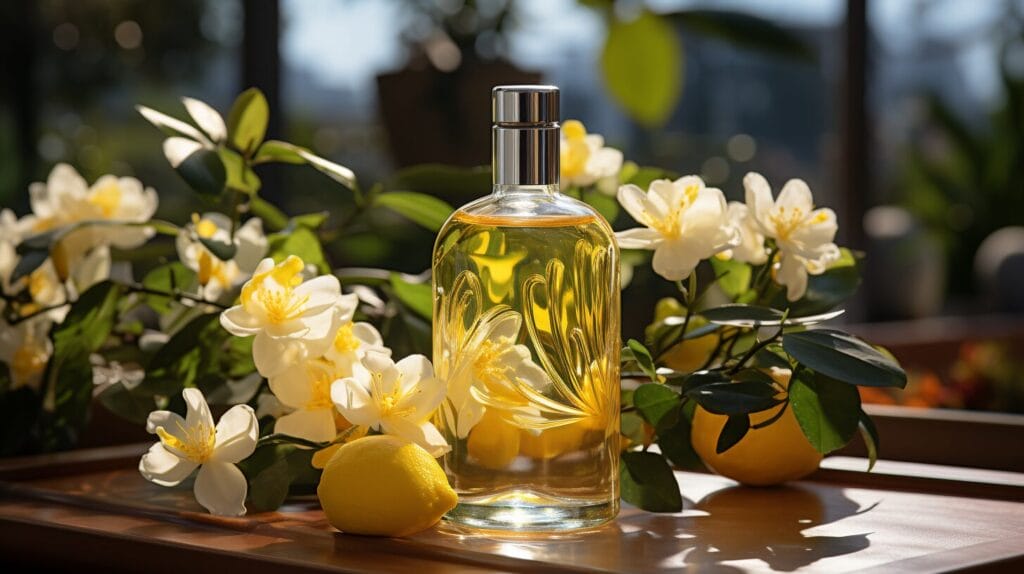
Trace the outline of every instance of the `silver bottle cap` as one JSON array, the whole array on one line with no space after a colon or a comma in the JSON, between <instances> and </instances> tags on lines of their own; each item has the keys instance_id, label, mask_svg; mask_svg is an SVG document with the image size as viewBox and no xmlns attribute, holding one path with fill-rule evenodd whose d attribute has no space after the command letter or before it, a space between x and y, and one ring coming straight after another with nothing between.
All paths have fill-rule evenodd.
<instances>
[{"instance_id":1,"label":"silver bottle cap","mask_svg":"<svg viewBox=\"0 0 1024 574\"><path fill-rule=\"evenodd\" d=\"M557 185L559 180L559 152L560 142L559 111L559 91L557 87L541 85L496 86L492 92L493 148L492 153L493 181L494 185Z\"/></svg>"}]
</instances>

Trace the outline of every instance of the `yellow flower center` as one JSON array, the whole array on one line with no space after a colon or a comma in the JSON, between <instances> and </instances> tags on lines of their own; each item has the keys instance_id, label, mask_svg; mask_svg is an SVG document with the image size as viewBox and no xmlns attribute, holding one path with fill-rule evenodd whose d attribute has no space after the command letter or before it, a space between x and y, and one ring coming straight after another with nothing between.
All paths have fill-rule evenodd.
<instances>
[{"instance_id":1,"label":"yellow flower center","mask_svg":"<svg viewBox=\"0 0 1024 574\"><path fill-rule=\"evenodd\" d=\"M33 300L40 300L46 295L46 291L52 287L49 277L43 268L38 268L30 274L28 286L29 292Z\"/></svg>"},{"instance_id":2,"label":"yellow flower center","mask_svg":"<svg viewBox=\"0 0 1024 574\"><path fill-rule=\"evenodd\" d=\"M202 248L199 255L198 262L198 279L201 285L206 286L214 279L224 287L229 287L231 282L226 271L226 264L214 256L206 249Z\"/></svg>"},{"instance_id":3,"label":"yellow flower center","mask_svg":"<svg viewBox=\"0 0 1024 574\"><path fill-rule=\"evenodd\" d=\"M165 446L178 451L188 459L198 464L204 464L213 453L215 444L215 429L203 423L187 428L178 422L179 429L183 432L184 440L169 433L162 427L157 427L156 433Z\"/></svg>"},{"instance_id":4,"label":"yellow flower center","mask_svg":"<svg viewBox=\"0 0 1024 574\"><path fill-rule=\"evenodd\" d=\"M777 240L788 240L792 233L804 224L807 216L800 207L787 208L786 206L779 206L769 214L769 218L775 228ZM823 212L817 214L809 223L814 224L821 223L827 220L827 215Z\"/></svg>"},{"instance_id":5,"label":"yellow flower center","mask_svg":"<svg viewBox=\"0 0 1024 574\"><path fill-rule=\"evenodd\" d=\"M258 274L242 288L241 300L246 309L257 303L263 308L268 321L274 324L281 324L300 317L310 296L294 297L294 288L302 283L301 271L304 267L303 261L295 256L289 256L286 260L268 271ZM272 279L276 285L267 286L265 283L268 278Z\"/></svg>"},{"instance_id":6,"label":"yellow flower center","mask_svg":"<svg viewBox=\"0 0 1024 574\"><path fill-rule=\"evenodd\" d=\"M88 197L88 202L95 207L99 209L103 216L107 218L112 218L116 212L121 202L122 194L120 187L115 181L96 190Z\"/></svg>"},{"instance_id":7,"label":"yellow flower center","mask_svg":"<svg viewBox=\"0 0 1024 574\"><path fill-rule=\"evenodd\" d=\"M682 231L681 224L681 214L687 210L696 200L699 194L700 186L696 184L692 184L687 186L684 190L682 199L670 207L670 211L664 218L652 221L652 227L668 239L678 239Z\"/></svg>"},{"instance_id":8,"label":"yellow flower center","mask_svg":"<svg viewBox=\"0 0 1024 574\"><path fill-rule=\"evenodd\" d=\"M213 221L209 219L201 219L198 214L193 214L192 219L195 230L198 236L207 239L211 238L219 229Z\"/></svg>"},{"instance_id":9,"label":"yellow flower center","mask_svg":"<svg viewBox=\"0 0 1024 574\"><path fill-rule=\"evenodd\" d=\"M587 133L584 125L577 120L568 120L562 124L562 133L565 138L567 145L562 148L560 154L561 173L563 177L574 177L583 173L588 162L590 154L590 150L585 141Z\"/></svg>"},{"instance_id":10,"label":"yellow flower center","mask_svg":"<svg viewBox=\"0 0 1024 574\"><path fill-rule=\"evenodd\" d=\"M341 326L338 331L334 340L334 348L340 353L352 352L358 350L362 343L354 336L353 329L353 324L350 322Z\"/></svg>"},{"instance_id":11,"label":"yellow flower center","mask_svg":"<svg viewBox=\"0 0 1024 574\"><path fill-rule=\"evenodd\" d=\"M48 358L48 354L45 348L37 343L33 340L26 340L14 353L11 362L10 367L15 379L21 382L30 380L41 374L45 368Z\"/></svg>"},{"instance_id":12,"label":"yellow flower center","mask_svg":"<svg viewBox=\"0 0 1024 574\"><path fill-rule=\"evenodd\" d=\"M405 396L400 385L396 383L392 391L387 393L383 392L382 373L371 373L371 386L373 391L373 395L377 402L381 418L394 417L402 418L410 415L415 411L415 407L409 406L403 408L399 408L399 404Z\"/></svg>"},{"instance_id":13,"label":"yellow flower center","mask_svg":"<svg viewBox=\"0 0 1024 574\"><path fill-rule=\"evenodd\" d=\"M326 364L318 363L311 363L306 367L311 385L311 395L309 400L305 406L306 410L333 409L333 403L331 397L331 387L335 379L332 372L328 368Z\"/></svg>"}]
</instances>

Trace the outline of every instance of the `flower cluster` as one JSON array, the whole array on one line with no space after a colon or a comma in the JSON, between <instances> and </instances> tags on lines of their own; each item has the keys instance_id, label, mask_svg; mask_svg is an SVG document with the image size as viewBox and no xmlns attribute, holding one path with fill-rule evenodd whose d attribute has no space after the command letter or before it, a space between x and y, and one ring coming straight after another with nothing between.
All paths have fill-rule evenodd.
<instances>
[{"instance_id":1,"label":"flower cluster","mask_svg":"<svg viewBox=\"0 0 1024 574\"><path fill-rule=\"evenodd\" d=\"M772 275L777 283L786 287L788 301L797 301L806 293L808 276L823 273L841 254L833 240L837 231L836 216L830 208L815 209L811 192L805 181L794 179L786 183L777 199L773 200L769 185L759 173L749 173L744 179L747 203L727 202L721 190L707 187L698 176L688 176L672 181L664 179L651 182L646 193L631 183L619 188L618 199L623 208L644 226L616 233L620 247L627 249L654 250L653 269L667 280L678 281L689 276L700 261L716 255L755 265L771 262ZM766 239L772 240L773 249L766 244Z\"/></svg>"},{"instance_id":2,"label":"flower cluster","mask_svg":"<svg viewBox=\"0 0 1024 574\"><path fill-rule=\"evenodd\" d=\"M614 184L623 164L623 155L620 150L604 146L604 139L601 135L588 133L583 123L577 120L566 120L561 127L560 154L561 184L563 188L591 186L597 184L599 189L609 188L614 189ZM612 182L612 186L604 185L605 182Z\"/></svg>"},{"instance_id":3,"label":"flower cluster","mask_svg":"<svg viewBox=\"0 0 1024 574\"><path fill-rule=\"evenodd\" d=\"M109 277L111 266L111 247L129 249L142 245L154 232L146 224L157 209L157 193L131 177L102 176L90 186L69 164L58 164L52 170L46 182L32 184L29 190L32 213L18 218L8 208L0 212L0 287L5 296L0 302L0 311L8 320L0 322L0 360L8 365L14 388L25 386L37 389L53 348L48 336L52 326L63 321L72 302L85 290ZM43 261L24 260L14 247L32 236L53 238L48 254ZM29 273L19 273L19 268L28 264L33 266Z\"/></svg>"}]
</instances>

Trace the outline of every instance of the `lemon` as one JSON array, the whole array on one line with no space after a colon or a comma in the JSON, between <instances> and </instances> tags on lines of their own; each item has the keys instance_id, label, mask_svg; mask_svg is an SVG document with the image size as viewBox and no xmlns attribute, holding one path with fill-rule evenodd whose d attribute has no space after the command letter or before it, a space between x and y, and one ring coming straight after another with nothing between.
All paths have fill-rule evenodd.
<instances>
[{"instance_id":1,"label":"lemon","mask_svg":"<svg viewBox=\"0 0 1024 574\"><path fill-rule=\"evenodd\" d=\"M710 355L718 345L718 335L711 334L684 341L678 343L665 352L662 358L664 364L675 371L683 373L688 373L698 370L706 363Z\"/></svg>"},{"instance_id":2,"label":"lemon","mask_svg":"<svg viewBox=\"0 0 1024 574\"><path fill-rule=\"evenodd\" d=\"M457 495L449 485L445 474L434 458L418 445L387 435L376 435L358 439L339 448L324 469L317 492L328 522L337 529L347 533L386 536L407 536L430 527L457 504Z\"/></svg>"},{"instance_id":3,"label":"lemon","mask_svg":"<svg viewBox=\"0 0 1024 574\"><path fill-rule=\"evenodd\" d=\"M724 453L716 454L716 446L719 435L727 420L727 416L710 413L698 406L694 414L691 435L692 446L708 468L715 472L744 484L757 486L772 485L802 478L817 469L823 457L808 441L800 428L791 408L787 409L778 420L760 429L751 428L741 440ZM783 405L768 410L750 415L751 426L773 417ZM776 380L788 388L788 376L773 376Z\"/></svg>"},{"instance_id":4,"label":"lemon","mask_svg":"<svg viewBox=\"0 0 1024 574\"><path fill-rule=\"evenodd\" d=\"M540 460L552 459L562 454L582 448L584 439L587 434L591 429L585 420L575 423L545 430L536 435L525 430L521 431L520 442L520 449L523 454L532 458Z\"/></svg>"},{"instance_id":5,"label":"lemon","mask_svg":"<svg viewBox=\"0 0 1024 574\"><path fill-rule=\"evenodd\" d=\"M468 453L482 466L496 470L505 468L519 454L520 444L520 432L518 428L505 421L494 409L488 409L478 423L472 428L467 440Z\"/></svg>"}]
</instances>

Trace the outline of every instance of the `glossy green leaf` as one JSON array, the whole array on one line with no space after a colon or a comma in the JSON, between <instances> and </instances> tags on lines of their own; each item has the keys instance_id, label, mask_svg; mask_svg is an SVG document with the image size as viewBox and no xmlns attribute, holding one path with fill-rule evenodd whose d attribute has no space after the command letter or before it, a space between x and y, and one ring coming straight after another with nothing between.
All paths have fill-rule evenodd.
<instances>
[{"instance_id":1,"label":"glossy green leaf","mask_svg":"<svg viewBox=\"0 0 1024 574\"><path fill-rule=\"evenodd\" d=\"M665 385L657 383L646 383L636 388L633 394L633 403L640 415L650 424L657 429L661 429L673 426L678 420L681 399L678 393Z\"/></svg>"},{"instance_id":2,"label":"glossy green leaf","mask_svg":"<svg viewBox=\"0 0 1024 574\"><path fill-rule=\"evenodd\" d=\"M803 316L820 314L829 311L846 302L857 292L861 282L860 264L859 260L863 255L858 255L845 248L841 248L841 258L830 265L823 274L809 276L807 289L804 296L796 302L786 301L785 291L781 290L771 301L772 306L780 308L790 307L791 316Z\"/></svg>"},{"instance_id":3,"label":"glossy green leaf","mask_svg":"<svg viewBox=\"0 0 1024 574\"><path fill-rule=\"evenodd\" d=\"M196 237L200 243L204 246L216 257L222 261L229 261L233 259L237 252L237 246L232 243L228 243L212 238L197 236Z\"/></svg>"},{"instance_id":4,"label":"glossy green leaf","mask_svg":"<svg viewBox=\"0 0 1024 574\"><path fill-rule=\"evenodd\" d=\"M736 381L734 382L716 382L702 385L698 387L687 391L686 395L706 410L715 414L730 415L746 414L763 411L779 404L780 400L776 398L780 391L772 385L757 381Z\"/></svg>"},{"instance_id":5,"label":"glossy green leaf","mask_svg":"<svg viewBox=\"0 0 1024 574\"><path fill-rule=\"evenodd\" d=\"M893 359L885 355L859 339L840 331L823 329L786 333L782 338L784 350L800 363L818 372L840 381L856 385L884 387L906 387L906 374Z\"/></svg>"},{"instance_id":6,"label":"glossy green leaf","mask_svg":"<svg viewBox=\"0 0 1024 574\"><path fill-rule=\"evenodd\" d=\"M694 470L703 468L703 464L699 456L693 449L691 441L691 428L692 422L685 416L680 416L673 426L658 432L657 443L661 451L675 467L683 469ZM691 401L686 404L693 404Z\"/></svg>"},{"instance_id":7,"label":"glossy green leaf","mask_svg":"<svg viewBox=\"0 0 1024 574\"><path fill-rule=\"evenodd\" d=\"M268 444L258 447L255 453L239 465L247 479L249 487L247 504L249 512L265 512L275 510L281 506L287 497L292 486L303 478L308 482L320 473L310 465L315 450L303 448L290 444Z\"/></svg>"},{"instance_id":8,"label":"glossy green leaf","mask_svg":"<svg viewBox=\"0 0 1024 574\"><path fill-rule=\"evenodd\" d=\"M196 282L196 273L180 262L176 261L152 269L145 275L142 281L143 286L149 289L170 293L176 290L186 290ZM173 298L159 295L145 294L146 304L158 312L165 313L170 310Z\"/></svg>"},{"instance_id":9,"label":"glossy green leaf","mask_svg":"<svg viewBox=\"0 0 1024 574\"><path fill-rule=\"evenodd\" d=\"M285 230L268 236L268 243L269 249L268 256L273 258L278 263L293 255L299 257L307 264L314 265L321 274L330 273L330 267L327 262L320 242L315 232L304 226L290 224Z\"/></svg>"},{"instance_id":10,"label":"glossy green leaf","mask_svg":"<svg viewBox=\"0 0 1024 574\"><path fill-rule=\"evenodd\" d=\"M218 152L225 167L226 177L225 185L229 188L251 195L257 193L261 187L261 181L252 169L246 163L244 158L236 152L226 148L220 148Z\"/></svg>"},{"instance_id":11,"label":"glossy green leaf","mask_svg":"<svg viewBox=\"0 0 1024 574\"><path fill-rule=\"evenodd\" d=\"M264 139L269 119L269 105L263 93L258 88L250 88L238 96L232 106L227 120L229 138L236 149L246 156L251 156Z\"/></svg>"},{"instance_id":12,"label":"glossy green leaf","mask_svg":"<svg viewBox=\"0 0 1024 574\"><path fill-rule=\"evenodd\" d=\"M725 325L747 326L761 324L765 322L777 322L783 319L783 313L776 309L751 305L735 304L730 304L702 310L700 314L710 322Z\"/></svg>"},{"instance_id":13,"label":"glossy green leaf","mask_svg":"<svg viewBox=\"0 0 1024 574\"><path fill-rule=\"evenodd\" d=\"M648 452L623 452L621 458L620 466L621 496L623 500L640 508L652 512L678 512L682 510L682 499L678 484L672 470L663 456Z\"/></svg>"},{"instance_id":14,"label":"glossy green leaf","mask_svg":"<svg viewBox=\"0 0 1024 574\"><path fill-rule=\"evenodd\" d=\"M815 449L824 454L828 453L843 447L850 441L858 427L860 407L860 397L857 387L840 382L802 368L789 384L790 407L804 434Z\"/></svg>"},{"instance_id":15,"label":"glossy green leaf","mask_svg":"<svg viewBox=\"0 0 1024 574\"><path fill-rule=\"evenodd\" d=\"M640 369L653 381L659 380L653 358L647 348L641 343L634 339L628 339L626 347L622 353L622 361L632 360L635 361Z\"/></svg>"},{"instance_id":16,"label":"glossy green leaf","mask_svg":"<svg viewBox=\"0 0 1024 574\"><path fill-rule=\"evenodd\" d=\"M635 120L644 125L653 127L663 125L670 117L677 105L682 92L683 77L682 44L676 32L668 21L660 16L645 10L636 18L630 21L612 20L606 42L601 55L601 66L606 87L613 100L617 103Z\"/></svg>"},{"instance_id":17,"label":"glossy green leaf","mask_svg":"<svg viewBox=\"0 0 1024 574\"><path fill-rule=\"evenodd\" d=\"M390 277L390 284L395 296L407 307L426 319L432 318L433 302L433 295L432 288L430 283L411 283L402 278L401 274L397 273L392 273Z\"/></svg>"},{"instance_id":18,"label":"glossy green leaf","mask_svg":"<svg viewBox=\"0 0 1024 574\"><path fill-rule=\"evenodd\" d=\"M718 285L727 296L734 300L748 290L752 276L752 269L750 265L733 259L723 260L712 256L709 260L717 278L716 280Z\"/></svg>"},{"instance_id":19,"label":"glossy green leaf","mask_svg":"<svg viewBox=\"0 0 1024 574\"><path fill-rule=\"evenodd\" d=\"M304 164L306 161L299 152L302 151L310 151L305 148L290 143L277 140L267 140L262 144L254 157L254 161L258 163L275 162L293 164Z\"/></svg>"},{"instance_id":20,"label":"glossy green leaf","mask_svg":"<svg viewBox=\"0 0 1024 574\"><path fill-rule=\"evenodd\" d=\"M198 149L186 157L174 168L177 172L193 190L203 195L216 196L221 194L227 181L227 173L223 162L219 154L215 151L207 149Z\"/></svg>"},{"instance_id":21,"label":"glossy green leaf","mask_svg":"<svg viewBox=\"0 0 1024 574\"><path fill-rule=\"evenodd\" d=\"M716 454L722 454L737 444L746 435L750 428L750 424L749 415L743 414L730 415L722 429L716 442Z\"/></svg>"},{"instance_id":22,"label":"glossy green leaf","mask_svg":"<svg viewBox=\"0 0 1024 574\"><path fill-rule=\"evenodd\" d=\"M251 214L262 219L265 230L270 231L278 231L287 226L289 219L287 215L278 208L269 202L257 196L253 196L250 200L249 206Z\"/></svg>"},{"instance_id":23,"label":"glossy green leaf","mask_svg":"<svg viewBox=\"0 0 1024 574\"><path fill-rule=\"evenodd\" d=\"M350 190L354 190L358 188L357 178L352 170L323 158L303 149L300 149L296 152L310 165L333 180L341 184Z\"/></svg>"},{"instance_id":24,"label":"glossy green leaf","mask_svg":"<svg viewBox=\"0 0 1024 574\"><path fill-rule=\"evenodd\" d=\"M406 217L431 231L438 231L454 210L449 204L435 197L415 192L396 191L381 194L374 196L374 204L387 208Z\"/></svg>"},{"instance_id":25,"label":"glossy green leaf","mask_svg":"<svg viewBox=\"0 0 1024 574\"><path fill-rule=\"evenodd\" d=\"M869 460L868 471L872 470L877 460L880 442L880 439L876 427L868 414L861 410L858 416L858 429L864 441L868 455Z\"/></svg>"}]
</instances>

